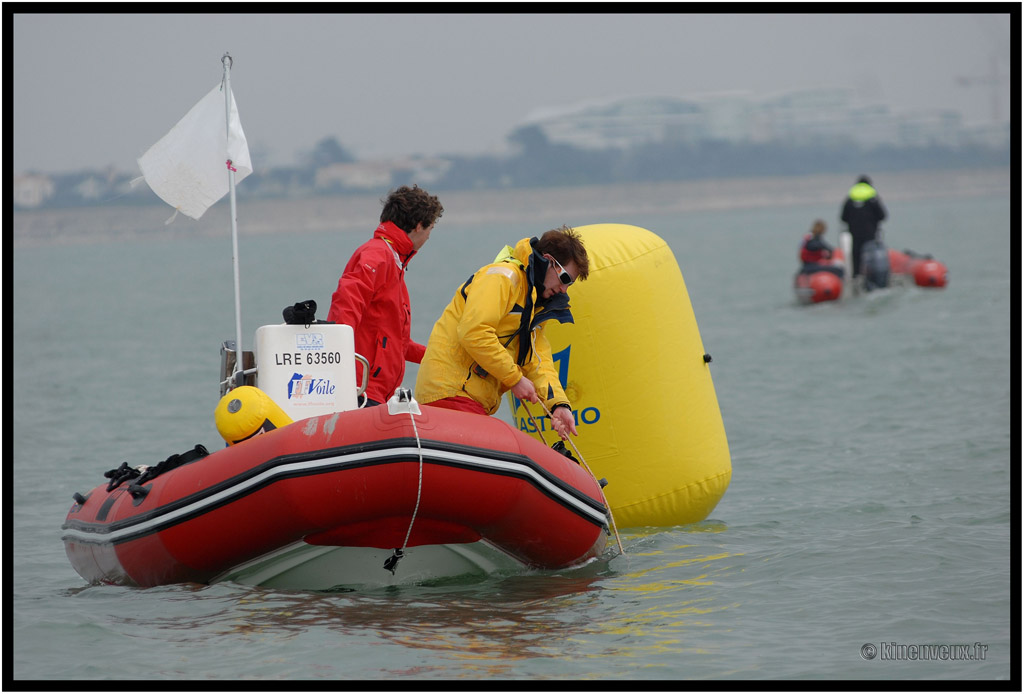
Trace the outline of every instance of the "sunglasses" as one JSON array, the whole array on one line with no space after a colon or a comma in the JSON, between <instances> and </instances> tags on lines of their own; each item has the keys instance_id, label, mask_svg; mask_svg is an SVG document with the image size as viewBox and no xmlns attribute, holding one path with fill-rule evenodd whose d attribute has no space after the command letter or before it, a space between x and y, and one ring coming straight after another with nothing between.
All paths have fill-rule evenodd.
<instances>
[{"instance_id":1,"label":"sunglasses","mask_svg":"<svg viewBox=\"0 0 1024 694\"><path fill-rule=\"evenodd\" d=\"M571 286L575 281L559 262L552 256L549 256L552 262L557 266L559 271L558 275L558 279L564 286Z\"/></svg>"}]
</instances>

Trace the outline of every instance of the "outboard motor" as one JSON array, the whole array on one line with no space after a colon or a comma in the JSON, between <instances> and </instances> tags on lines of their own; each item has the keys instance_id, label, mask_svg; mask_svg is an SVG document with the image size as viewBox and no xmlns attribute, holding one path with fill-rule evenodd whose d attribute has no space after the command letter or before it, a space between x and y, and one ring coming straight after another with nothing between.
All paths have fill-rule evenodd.
<instances>
[{"instance_id":1,"label":"outboard motor","mask_svg":"<svg viewBox=\"0 0 1024 694\"><path fill-rule=\"evenodd\" d=\"M865 291L888 287L890 279L890 267L888 251L882 242L878 240L869 240L864 243L862 250L861 270L864 278L864 287Z\"/></svg>"}]
</instances>

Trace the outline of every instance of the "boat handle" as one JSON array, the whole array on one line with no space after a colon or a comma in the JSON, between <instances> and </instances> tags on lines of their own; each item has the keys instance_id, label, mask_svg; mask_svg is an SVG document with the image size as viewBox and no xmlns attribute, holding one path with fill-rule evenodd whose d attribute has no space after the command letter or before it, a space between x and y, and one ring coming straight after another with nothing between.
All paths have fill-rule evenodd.
<instances>
[{"instance_id":1,"label":"boat handle","mask_svg":"<svg viewBox=\"0 0 1024 694\"><path fill-rule=\"evenodd\" d=\"M363 364L363 375L362 382L356 392L357 399L362 396L366 389L368 384L368 377L370 366L367 359L358 353L354 353L354 358Z\"/></svg>"}]
</instances>

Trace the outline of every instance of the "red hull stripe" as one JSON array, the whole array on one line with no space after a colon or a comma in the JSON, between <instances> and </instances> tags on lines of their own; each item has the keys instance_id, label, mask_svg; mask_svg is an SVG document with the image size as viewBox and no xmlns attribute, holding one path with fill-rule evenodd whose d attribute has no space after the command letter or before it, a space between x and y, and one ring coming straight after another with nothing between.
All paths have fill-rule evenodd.
<instances>
[{"instance_id":1,"label":"red hull stripe","mask_svg":"<svg viewBox=\"0 0 1024 694\"><path fill-rule=\"evenodd\" d=\"M329 473L375 465L418 462L420 451L414 439L392 439L337 448L279 456L209 488L167 504L155 510L106 524L69 520L63 527L62 541L95 544L120 544L164 530L231 503L278 480ZM607 525L606 510L603 504L565 483L526 456L430 440L421 440L424 463L524 479L554 501L601 528Z\"/></svg>"}]
</instances>

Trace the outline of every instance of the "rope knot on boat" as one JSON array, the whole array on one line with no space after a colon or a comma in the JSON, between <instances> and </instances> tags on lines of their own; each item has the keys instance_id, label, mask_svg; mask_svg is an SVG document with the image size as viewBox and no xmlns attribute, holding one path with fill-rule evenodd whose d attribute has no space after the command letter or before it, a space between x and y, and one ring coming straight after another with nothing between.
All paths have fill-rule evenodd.
<instances>
[{"instance_id":1,"label":"rope knot on boat","mask_svg":"<svg viewBox=\"0 0 1024 694\"><path fill-rule=\"evenodd\" d=\"M383 567L394 575L398 561L405 555L401 548L396 548L393 555L386 560Z\"/></svg>"}]
</instances>

